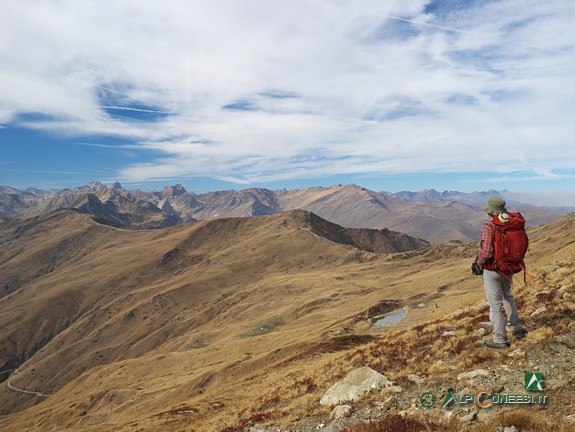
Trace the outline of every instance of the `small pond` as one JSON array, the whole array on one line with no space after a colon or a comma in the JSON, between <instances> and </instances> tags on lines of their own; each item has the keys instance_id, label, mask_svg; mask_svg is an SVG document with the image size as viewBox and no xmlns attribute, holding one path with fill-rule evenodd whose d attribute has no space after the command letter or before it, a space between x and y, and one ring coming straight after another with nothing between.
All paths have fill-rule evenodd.
<instances>
[{"instance_id":1,"label":"small pond","mask_svg":"<svg viewBox=\"0 0 575 432\"><path fill-rule=\"evenodd\" d=\"M393 323L401 321L404 317L406 313L406 309L400 309L389 313L377 318L373 325L379 327L387 325Z\"/></svg>"}]
</instances>

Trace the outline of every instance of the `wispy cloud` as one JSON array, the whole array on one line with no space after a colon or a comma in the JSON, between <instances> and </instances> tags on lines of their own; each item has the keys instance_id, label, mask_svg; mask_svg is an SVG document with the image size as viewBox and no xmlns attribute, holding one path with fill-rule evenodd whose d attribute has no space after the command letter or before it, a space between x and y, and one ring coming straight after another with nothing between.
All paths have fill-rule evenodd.
<instances>
[{"instance_id":1,"label":"wispy cloud","mask_svg":"<svg viewBox=\"0 0 575 432\"><path fill-rule=\"evenodd\" d=\"M169 114L176 114L164 111L154 110L129 107L113 106L99 106L99 108L100 108L108 110L121 110L148 113Z\"/></svg>"},{"instance_id":2,"label":"wispy cloud","mask_svg":"<svg viewBox=\"0 0 575 432\"><path fill-rule=\"evenodd\" d=\"M59 175L63 174L70 175L86 175L87 173L92 174L105 175L109 175L109 172L96 170L73 171L55 170L37 170L15 169L6 169L0 168L0 171L7 172L25 173L44 174L54 174Z\"/></svg>"},{"instance_id":3,"label":"wispy cloud","mask_svg":"<svg viewBox=\"0 0 575 432\"><path fill-rule=\"evenodd\" d=\"M69 137L116 136L133 142L113 147L157 153L157 158L127 166L117 175L126 181L142 181L185 176L206 176L242 183L332 176L336 174L402 173L493 172L498 180L514 178L509 172L526 172L525 179L574 168L572 105L575 98L575 29L575 3L570 0L510 0L475 2L446 2L421 0L374 2L296 0L282 5L262 0L201 2L193 1L80 0L73 2L6 2L0 15L0 40L12 41L1 45L0 123L47 130ZM42 113L43 119L22 118L22 113ZM104 148L107 144L83 143Z\"/></svg>"},{"instance_id":4,"label":"wispy cloud","mask_svg":"<svg viewBox=\"0 0 575 432\"><path fill-rule=\"evenodd\" d=\"M426 27L430 29L438 30L456 33L465 33L469 34L471 32L442 25L433 24L428 22L423 21L419 21L412 19L403 18L395 16L380 16L390 20L394 20L411 24L415 26L419 26Z\"/></svg>"},{"instance_id":5,"label":"wispy cloud","mask_svg":"<svg viewBox=\"0 0 575 432\"><path fill-rule=\"evenodd\" d=\"M115 149L119 150L123 149L140 150L143 146L136 144L108 144L88 142L69 142L69 144L81 146L92 147L104 148L111 149Z\"/></svg>"},{"instance_id":6,"label":"wispy cloud","mask_svg":"<svg viewBox=\"0 0 575 432\"><path fill-rule=\"evenodd\" d=\"M481 180L482 182L491 183L519 183L540 182L564 180L571 180L575 179L575 175L567 174L560 174L553 172L548 172L546 173L540 173L524 175L506 176L495 177Z\"/></svg>"}]
</instances>

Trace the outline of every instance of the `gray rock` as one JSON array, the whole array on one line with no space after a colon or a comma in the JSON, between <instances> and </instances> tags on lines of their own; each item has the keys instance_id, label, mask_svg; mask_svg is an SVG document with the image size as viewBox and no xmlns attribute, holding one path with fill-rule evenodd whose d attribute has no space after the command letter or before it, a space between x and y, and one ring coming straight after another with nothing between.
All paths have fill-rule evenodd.
<instances>
[{"instance_id":1,"label":"gray rock","mask_svg":"<svg viewBox=\"0 0 575 432\"><path fill-rule=\"evenodd\" d=\"M442 334L442 336L455 336L458 334L454 331L444 331Z\"/></svg>"},{"instance_id":2,"label":"gray rock","mask_svg":"<svg viewBox=\"0 0 575 432\"><path fill-rule=\"evenodd\" d=\"M526 356L526 352L520 349L517 349L507 355L510 357L522 358Z\"/></svg>"},{"instance_id":3,"label":"gray rock","mask_svg":"<svg viewBox=\"0 0 575 432\"><path fill-rule=\"evenodd\" d=\"M538 292L537 291L536 296L551 294L550 293L552 292L549 290L543 290Z\"/></svg>"},{"instance_id":4,"label":"gray rock","mask_svg":"<svg viewBox=\"0 0 575 432\"><path fill-rule=\"evenodd\" d=\"M572 415L568 415L564 417L564 420L570 423L575 423L575 414L570 414Z\"/></svg>"},{"instance_id":5,"label":"gray rock","mask_svg":"<svg viewBox=\"0 0 575 432\"><path fill-rule=\"evenodd\" d=\"M469 379L474 379L479 376L483 377L487 377L489 376L489 372L483 369L478 369L473 371L462 373L460 373L457 378L458 380Z\"/></svg>"},{"instance_id":6,"label":"gray rock","mask_svg":"<svg viewBox=\"0 0 575 432\"><path fill-rule=\"evenodd\" d=\"M398 397L397 399L396 397L397 407L396 405L397 410L401 411L402 410L406 410L410 408L412 408L411 403L404 399Z\"/></svg>"},{"instance_id":7,"label":"gray rock","mask_svg":"<svg viewBox=\"0 0 575 432\"><path fill-rule=\"evenodd\" d=\"M370 391L376 390L380 390L385 387L390 387L394 384L381 374L368 367L362 367L350 371L342 380L331 386L320 400L320 404L325 406L336 405L346 401L356 401L364 394Z\"/></svg>"},{"instance_id":8,"label":"gray rock","mask_svg":"<svg viewBox=\"0 0 575 432\"><path fill-rule=\"evenodd\" d=\"M357 421L352 421L348 419L345 420L339 421L335 421L326 426L325 425L322 429L321 427L322 432L340 432L342 429L347 427L352 424L357 423Z\"/></svg>"},{"instance_id":9,"label":"gray rock","mask_svg":"<svg viewBox=\"0 0 575 432\"><path fill-rule=\"evenodd\" d=\"M397 401L395 397L396 396L391 396L386 399L386 400L379 404L378 403L378 407L383 411L386 411L393 407L397 405Z\"/></svg>"},{"instance_id":10,"label":"gray rock","mask_svg":"<svg viewBox=\"0 0 575 432\"><path fill-rule=\"evenodd\" d=\"M482 337L486 335L487 334L487 330L484 328L479 328L472 334L477 337Z\"/></svg>"},{"instance_id":11,"label":"gray rock","mask_svg":"<svg viewBox=\"0 0 575 432\"><path fill-rule=\"evenodd\" d=\"M501 427L501 426L496 429L496 432L519 432L519 429L514 426L506 427Z\"/></svg>"},{"instance_id":12,"label":"gray rock","mask_svg":"<svg viewBox=\"0 0 575 432\"><path fill-rule=\"evenodd\" d=\"M396 394L403 392L403 388L400 386L388 386L390 387L386 387L386 390Z\"/></svg>"},{"instance_id":13,"label":"gray rock","mask_svg":"<svg viewBox=\"0 0 575 432\"><path fill-rule=\"evenodd\" d=\"M409 408L399 411L398 414L399 415L402 417L410 417L415 415L419 413L419 411L418 409L413 407L409 407Z\"/></svg>"},{"instance_id":14,"label":"gray rock","mask_svg":"<svg viewBox=\"0 0 575 432\"><path fill-rule=\"evenodd\" d=\"M339 405L333 409L330 415L331 415L332 420L340 420L349 416L351 413L353 409L350 405Z\"/></svg>"},{"instance_id":15,"label":"gray rock","mask_svg":"<svg viewBox=\"0 0 575 432\"><path fill-rule=\"evenodd\" d=\"M535 310L531 315L531 317L534 317L539 315L547 311L547 308L545 306L541 306L541 307Z\"/></svg>"},{"instance_id":16,"label":"gray rock","mask_svg":"<svg viewBox=\"0 0 575 432\"><path fill-rule=\"evenodd\" d=\"M535 365L533 369L538 371L544 374L544 376L549 376L551 370L550 369L547 365Z\"/></svg>"},{"instance_id":17,"label":"gray rock","mask_svg":"<svg viewBox=\"0 0 575 432\"><path fill-rule=\"evenodd\" d=\"M460 421L464 423L469 423L474 421L477 420L477 413L474 411L472 411L472 412L460 418Z\"/></svg>"},{"instance_id":18,"label":"gray rock","mask_svg":"<svg viewBox=\"0 0 575 432\"><path fill-rule=\"evenodd\" d=\"M539 274L543 275L544 276L548 274L553 272L557 272L559 269L559 267L557 266L552 265L548 265L546 266L545 266L540 269Z\"/></svg>"},{"instance_id":19,"label":"gray rock","mask_svg":"<svg viewBox=\"0 0 575 432\"><path fill-rule=\"evenodd\" d=\"M273 432L280 431L282 430L278 427L274 427L268 428L264 426L260 425L255 425L249 428L249 432Z\"/></svg>"},{"instance_id":20,"label":"gray rock","mask_svg":"<svg viewBox=\"0 0 575 432\"><path fill-rule=\"evenodd\" d=\"M424 382L424 378L422 378L414 374L409 374L407 377L408 380L418 385Z\"/></svg>"}]
</instances>

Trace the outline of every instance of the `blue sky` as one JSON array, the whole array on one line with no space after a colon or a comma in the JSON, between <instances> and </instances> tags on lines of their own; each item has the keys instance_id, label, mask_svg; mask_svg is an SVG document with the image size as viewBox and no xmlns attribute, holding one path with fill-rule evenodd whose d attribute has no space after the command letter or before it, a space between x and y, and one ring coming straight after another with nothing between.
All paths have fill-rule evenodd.
<instances>
[{"instance_id":1,"label":"blue sky","mask_svg":"<svg viewBox=\"0 0 575 432\"><path fill-rule=\"evenodd\" d=\"M45 188L77 186L92 180L120 181L128 188L152 189L179 182L194 192L256 186L274 189L355 183L372 189L392 191L429 189L466 191L500 189L541 195L547 204L575 205L575 146L573 142L575 89L575 3L570 0L536 1L532 0L352 1L339 0L275 2L267 0L162 1L54 0L3 3L0 21L0 184Z\"/></svg>"}]
</instances>

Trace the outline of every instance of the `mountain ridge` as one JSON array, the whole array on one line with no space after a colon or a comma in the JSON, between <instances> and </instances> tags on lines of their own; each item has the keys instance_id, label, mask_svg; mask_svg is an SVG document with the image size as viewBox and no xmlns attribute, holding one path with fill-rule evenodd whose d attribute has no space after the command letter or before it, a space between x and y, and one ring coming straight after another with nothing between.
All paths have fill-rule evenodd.
<instances>
[{"instance_id":1,"label":"mountain ridge","mask_svg":"<svg viewBox=\"0 0 575 432\"><path fill-rule=\"evenodd\" d=\"M246 217L276 214L295 209L308 210L327 220L349 228L389 229L437 243L450 240L471 241L477 240L486 217L479 204L487 201L488 197L499 192L493 191L471 193L426 191L415 193L397 193L377 192L355 185L338 185L300 189L272 191L268 189L256 188L210 192L198 195L188 191L181 185L168 186L160 191L145 192L137 190L127 191L118 183L109 188L100 182L91 182L82 187L44 193L0 193L0 217L29 217L61 208L75 208L95 215L115 226L138 228L159 228L186 222L221 217ZM557 219L561 215L553 210L511 202L509 208L522 211L530 226L541 225ZM15 188L3 187L5 191L14 192Z\"/></svg>"}]
</instances>

